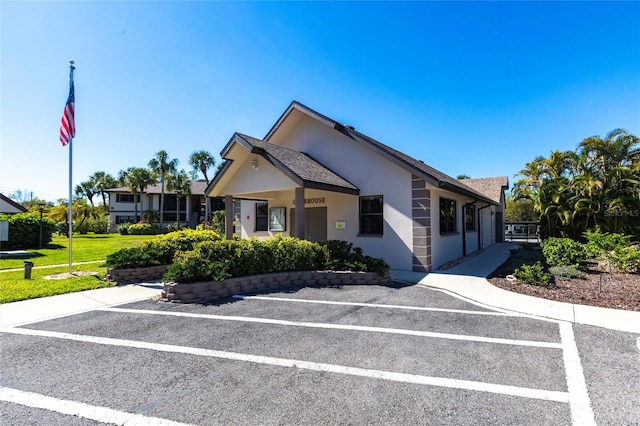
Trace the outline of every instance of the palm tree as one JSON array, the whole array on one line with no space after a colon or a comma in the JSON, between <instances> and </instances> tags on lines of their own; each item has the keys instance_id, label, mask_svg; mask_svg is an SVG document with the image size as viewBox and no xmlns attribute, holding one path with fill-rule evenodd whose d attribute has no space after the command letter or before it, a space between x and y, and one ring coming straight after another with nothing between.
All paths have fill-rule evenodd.
<instances>
[{"instance_id":1,"label":"palm tree","mask_svg":"<svg viewBox=\"0 0 640 426\"><path fill-rule=\"evenodd\" d=\"M100 193L102 200L103 204L103 208L106 212L108 208L106 201L107 194L106 190L117 186L117 181L109 174L103 171L98 171L91 175L89 179L93 182L95 190Z\"/></svg>"},{"instance_id":2,"label":"palm tree","mask_svg":"<svg viewBox=\"0 0 640 426\"><path fill-rule=\"evenodd\" d=\"M161 185L160 208L160 225L161 227L163 222L164 204L165 180L169 174L175 173L178 163L178 159L168 159L168 154L165 150L161 150L156 153L155 159L150 160L148 164L152 171L156 174L160 181Z\"/></svg>"},{"instance_id":3,"label":"palm tree","mask_svg":"<svg viewBox=\"0 0 640 426\"><path fill-rule=\"evenodd\" d=\"M191 194L190 185L191 181L190 177L186 171L182 168L180 171L172 174L167 177L167 189L172 192L176 192L177 196L177 210L178 215L177 220L178 226L179 228L180 220L179 214L180 208L180 194Z\"/></svg>"},{"instance_id":4,"label":"palm tree","mask_svg":"<svg viewBox=\"0 0 640 426\"><path fill-rule=\"evenodd\" d=\"M638 226L633 223L638 220L632 216L618 216L622 212L635 212L640 210L640 172L640 139L621 129L615 129L607 134L605 138L594 136L584 139L579 146L583 156L587 158L597 179L601 182L602 205L604 218L602 218L607 230L615 232L621 231L631 231Z\"/></svg>"},{"instance_id":5,"label":"palm tree","mask_svg":"<svg viewBox=\"0 0 640 426\"><path fill-rule=\"evenodd\" d=\"M97 192L95 188L94 182L90 178L90 180L82 182L75 187L75 192L76 196L85 197L87 198L92 207L95 207L93 201L93 197Z\"/></svg>"},{"instance_id":6,"label":"palm tree","mask_svg":"<svg viewBox=\"0 0 640 426\"><path fill-rule=\"evenodd\" d=\"M189 164L194 167L195 172L200 171L203 175L208 186L209 180L207 172L210 168L215 166L216 162L214 157L207 151L203 150L193 152L189 158Z\"/></svg>"},{"instance_id":7,"label":"palm tree","mask_svg":"<svg viewBox=\"0 0 640 426\"><path fill-rule=\"evenodd\" d=\"M119 173L119 179L123 185L127 186L132 194L134 195L134 209L136 221L138 217L138 203L140 196L146 189L150 185L156 182L156 181L149 169L136 167L131 167L123 171L122 169Z\"/></svg>"}]
</instances>

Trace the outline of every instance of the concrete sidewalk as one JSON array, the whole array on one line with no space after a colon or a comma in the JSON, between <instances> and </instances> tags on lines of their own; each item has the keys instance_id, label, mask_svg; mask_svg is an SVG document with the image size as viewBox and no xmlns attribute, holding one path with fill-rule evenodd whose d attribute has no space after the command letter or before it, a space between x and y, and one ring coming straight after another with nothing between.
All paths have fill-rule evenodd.
<instances>
[{"instance_id":1,"label":"concrete sidewalk","mask_svg":"<svg viewBox=\"0 0 640 426\"><path fill-rule=\"evenodd\" d=\"M489 307L546 318L573 322L640 334L640 312L627 311L570 304L532 297L500 289L490 284L485 278L508 258L510 249L514 248L517 244L503 243L494 245L463 263L445 271L432 272L428 274L396 270L391 271L392 280L414 283L449 292ZM142 283L79 292L4 304L0 305L0 327L14 326L88 311L101 307L149 299L160 294L162 283Z\"/></svg>"},{"instance_id":2,"label":"concrete sidewalk","mask_svg":"<svg viewBox=\"0 0 640 426\"><path fill-rule=\"evenodd\" d=\"M0 305L0 327L9 327L90 311L97 308L142 300L147 300L160 294L162 287L162 283L142 283L89 290L53 296L8 303Z\"/></svg>"},{"instance_id":3,"label":"concrete sidewalk","mask_svg":"<svg viewBox=\"0 0 640 426\"><path fill-rule=\"evenodd\" d=\"M566 303L528 296L498 288L490 284L485 278L506 260L510 254L509 250L515 248L517 244L507 243L493 245L478 255L448 270L432 272L428 274L393 270L391 274L394 280L416 283L430 287L447 291L490 307L540 317L597 326L627 332L640 333L640 312L611 309Z\"/></svg>"}]
</instances>

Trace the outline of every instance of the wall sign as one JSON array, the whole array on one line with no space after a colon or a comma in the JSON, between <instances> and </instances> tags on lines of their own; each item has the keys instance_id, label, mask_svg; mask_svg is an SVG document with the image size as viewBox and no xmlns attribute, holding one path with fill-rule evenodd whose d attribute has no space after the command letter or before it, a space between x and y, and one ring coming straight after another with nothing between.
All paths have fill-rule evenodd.
<instances>
[{"instance_id":1,"label":"wall sign","mask_svg":"<svg viewBox=\"0 0 640 426\"><path fill-rule=\"evenodd\" d=\"M335 224L336 229L342 230L346 229L346 220L337 220Z\"/></svg>"},{"instance_id":2,"label":"wall sign","mask_svg":"<svg viewBox=\"0 0 640 426\"><path fill-rule=\"evenodd\" d=\"M307 204L324 204L325 202L325 198L323 197L317 197L313 198L305 198L304 203ZM295 200L293 200L293 204L295 205Z\"/></svg>"}]
</instances>

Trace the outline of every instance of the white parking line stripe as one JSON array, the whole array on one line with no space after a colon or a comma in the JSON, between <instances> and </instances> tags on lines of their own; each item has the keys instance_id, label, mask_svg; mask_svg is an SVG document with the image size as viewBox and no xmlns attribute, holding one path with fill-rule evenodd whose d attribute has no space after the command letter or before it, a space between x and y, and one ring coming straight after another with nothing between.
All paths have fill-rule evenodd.
<instances>
[{"instance_id":1,"label":"white parking line stripe","mask_svg":"<svg viewBox=\"0 0 640 426\"><path fill-rule=\"evenodd\" d=\"M474 305L480 307L509 315L511 316L532 319L540 321L555 323L559 323L560 321L555 319L544 317L506 309L493 306L473 300L449 290L440 288L425 284L417 284L417 286L433 291L441 292L450 296Z\"/></svg>"},{"instance_id":2,"label":"white parking line stripe","mask_svg":"<svg viewBox=\"0 0 640 426\"><path fill-rule=\"evenodd\" d=\"M14 328L3 328L1 332L33 336L56 338L105 345L152 350L166 352L202 356L261 364L341 374L406 383L426 385L456 389L487 392L512 396L568 403L570 395L566 392L552 391L473 381L417 375L354 367L264 356L205 349L164 344L118 339L81 335L49 331Z\"/></svg>"},{"instance_id":3,"label":"white parking line stripe","mask_svg":"<svg viewBox=\"0 0 640 426\"><path fill-rule=\"evenodd\" d=\"M97 421L101 423L130 426L142 425L177 426L189 426L189 425L160 418L152 417L120 411L105 407L98 406L67 400L60 399L36 393L28 392L10 388L0 387L0 401L4 401L29 407L42 409L67 415L80 417Z\"/></svg>"},{"instance_id":4,"label":"white parking line stripe","mask_svg":"<svg viewBox=\"0 0 640 426\"><path fill-rule=\"evenodd\" d=\"M462 310L440 308L436 308L409 306L398 305L376 304L367 303L347 302L316 300L310 300L287 298L273 297L255 296L233 295L232 298L243 299L250 299L274 301L281 301L306 303L331 305L354 306L377 308L397 309L408 310L425 311L468 314L475 315L498 316L517 316L519 315L506 312L484 311Z\"/></svg>"},{"instance_id":5,"label":"white parking line stripe","mask_svg":"<svg viewBox=\"0 0 640 426\"><path fill-rule=\"evenodd\" d=\"M566 378L569 395L569 401L573 426L583 426L596 425L595 419L586 385L583 371L579 354L575 340L572 323L568 322L559 322L561 340L563 345L563 357L566 374Z\"/></svg>"},{"instance_id":6,"label":"white parking line stripe","mask_svg":"<svg viewBox=\"0 0 640 426\"><path fill-rule=\"evenodd\" d=\"M351 325L322 323L305 322L238 316L227 316L207 314L199 314L180 312L175 312L119 308L111 308L108 307L96 309L102 311L155 315L217 320L246 322L301 327L369 332L405 335L445 339L476 342L522 346L562 349L562 345L559 343L485 337L423 331Z\"/></svg>"}]
</instances>

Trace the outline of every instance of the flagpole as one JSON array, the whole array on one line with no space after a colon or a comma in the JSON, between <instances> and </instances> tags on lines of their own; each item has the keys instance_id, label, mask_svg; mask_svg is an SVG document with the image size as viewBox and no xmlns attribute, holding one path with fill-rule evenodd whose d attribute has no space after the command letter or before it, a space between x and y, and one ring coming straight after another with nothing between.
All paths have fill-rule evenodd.
<instances>
[{"instance_id":1,"label":"flagpole","mask_svg":"<svg viewBox=\"0 0 640 426\"><path fill-rule=\"evenodd\" d=\"M69 268L69 274L72 274L72 236L73 232L72 213L72 153L73 141L71 136L69 139L69 172L68 215L68 222L69 254L69 260L68 264ZM75 69L73 59L70 62L70 90L73 86L73 73Z\"/></svg>"}]
</instances>

